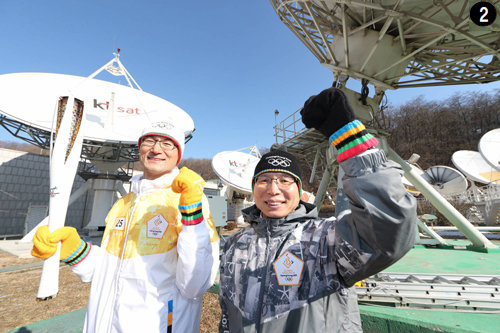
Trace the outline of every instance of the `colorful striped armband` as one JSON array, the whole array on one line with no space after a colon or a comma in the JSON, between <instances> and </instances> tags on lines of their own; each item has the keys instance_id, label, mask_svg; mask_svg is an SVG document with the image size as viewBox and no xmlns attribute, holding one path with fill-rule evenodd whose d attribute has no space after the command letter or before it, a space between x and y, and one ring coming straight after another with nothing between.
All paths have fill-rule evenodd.
<instances>
[{"instance_id":1,"label":"colorful striped armband","mask_svg":"<svg viewBox=\"0 0 500 333\"><path fill-rule=\"evenodd\" d=\"M203 221L202 204L201 202L197 202L199 203L188 205L179 205L179 209L181 214L181 221L183 225L194 225L198 224Z\"/></svg>"},{"instance_id":2,"label":"colorful striped armband","mask_svg":"<svg viewBox=\"0 0 500 333\"><path fill-rule=\"evenodd\" d=\"M335 146L338 152L337 161L340 162L357 155L378 144L378 140L369 133L366 130L365 126L358 120L353 121L348 123L331 135L329 139L331 144Z\"/></svg>"},{"instance_id":3,"label":"colorful striped armband","mask_svg":"<svg viewBox=\"0 0 500 333\"><path fill-rule=\"evenodd\" d=\"M81 243L79 248L71 255L67 258L60 261L72 266L73 266L79 263L85 259L90 251L91 247L91 244L81 240Z\"/></svg>"}]
</instances>

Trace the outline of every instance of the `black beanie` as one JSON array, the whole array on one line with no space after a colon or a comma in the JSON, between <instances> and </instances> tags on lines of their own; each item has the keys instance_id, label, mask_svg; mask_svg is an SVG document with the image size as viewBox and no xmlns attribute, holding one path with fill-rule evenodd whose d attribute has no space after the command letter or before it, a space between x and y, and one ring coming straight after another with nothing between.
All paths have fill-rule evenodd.
<instances>
[{"instance_id":1,"label":"black beanie","mask_svg":"<svg viewBox=\"0 0 500 333\"><path fill-rule=\"evenodd\" d=\"M262 156L255 168L254 174L252 180L252 189L257 177L261 174L267 172L281 172L286 173L290 175L298 181L299 185L299 190L300 194L302 193L301 178L301 172L299 164L297 158L293 155L285 151L281 150L272 150Z\"/></svg>"}]
</instances>

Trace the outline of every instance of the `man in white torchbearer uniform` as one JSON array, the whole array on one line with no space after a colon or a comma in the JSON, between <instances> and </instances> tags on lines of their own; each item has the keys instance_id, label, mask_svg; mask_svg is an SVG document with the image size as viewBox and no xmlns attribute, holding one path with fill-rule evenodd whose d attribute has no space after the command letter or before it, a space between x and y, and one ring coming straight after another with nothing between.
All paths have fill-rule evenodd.
<instances>
[{"instance_id":1,"label":"man in white torchbearer uniform","mask_svg":"<svg viewBox=\"0 0 500 333\"><path fill-rule=\"evenodd\" d=\"M91 290L84 328L84 332L199 332L202 296L214 281L219 262L219 239L209 211L208 202L203 193L204 181L198 174L186 168L178 169L178 165L184 152L185 137L183 132L173 124L166 122L157 122L146 128L139 139L140 162L144 168L144 174L132 177L132 190L114 204L106 218L106 226L101 246L94 246L80 239L76 230L71 227L63 227L50 233L46 226L38 229L34 239L33 255L42 258L47 258L54 254L58 241L62 242L60 259L71 266L72 270L85 282L92 282Z\"/></svg>"}]
</instances>

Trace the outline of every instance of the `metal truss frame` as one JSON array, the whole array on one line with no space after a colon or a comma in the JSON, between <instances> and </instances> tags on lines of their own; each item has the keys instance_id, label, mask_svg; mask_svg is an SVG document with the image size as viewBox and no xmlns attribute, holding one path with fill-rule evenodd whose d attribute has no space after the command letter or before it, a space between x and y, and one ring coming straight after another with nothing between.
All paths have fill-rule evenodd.
<instances>
[{"instance_id":1,"label":"metal truss frame","mask_svg":"<svg viewBox=\"0 0 500 333\"><path fill-rule=\"evenodd\" d=\"M329 68L337 75L345 74L360 80L367 79L375 86L385 89L393 89L409 87L482 83L500 80L500 52L498 46L500 42L500 30L497 26L480 27L473 25L469 18L469 0L327 0L269 0L281 20L318 59L320 63ZM400 58L371 74L367 74L366 69L370 66L381 40L390 37L393 43L400 44L401 52ZM360 56L351 51L350 39L355 34L369 30L378 32L378 41L364 51L366 55L360 68L356 69L351 66L353 57ZM396 66L406 65L404 73L382 79L383 75ZM336 39L343 39L343 54L335 54L333 44ZM492 5L498 4L500 0L491 0ZM340 63L339 58L345 59Z\"/></svg>"},{"instance_id":2,"label":"metal truss frame","mask_svg":"<svg viewBox=\"0 0 500 333\"><path fill-rule=\"evenodd\" d=\"M128 143L95 141L84 139L81 157L93 161L118 162L130 162L137 161L139 156L137 145ZM44 149L50 149L50 132L48 131L36 128L1 114L0 115L0 125L8 131L12 135L29 143Z\"/></svg>"}]
</instances>

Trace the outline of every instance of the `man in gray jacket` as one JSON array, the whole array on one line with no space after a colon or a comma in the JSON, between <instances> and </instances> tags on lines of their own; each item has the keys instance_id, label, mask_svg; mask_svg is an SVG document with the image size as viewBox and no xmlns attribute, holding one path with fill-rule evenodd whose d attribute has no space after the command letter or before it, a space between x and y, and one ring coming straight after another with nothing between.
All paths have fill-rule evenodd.
<instances>
[{"instance_id":1,"label":"man in gray jacket","mask_svg":"<svg viewBox=\"0 0 500 333\"><path fill-rule=\"evenodd\" d=\"M416 200L404 190L401 180L402 171L398 165L387 160L384 152L375 148L377 141L354 116L342 91L330 87L307 100L301 113L304 125L315 128L327 136L338 152L337 159L346 174L343 180L345 192L350 202L350 212L339 218L318 219L316 206L301 201L301 173L297 159L286 151L275 150L263 155L256 167L252 181L255 205L243 211L250 225L229 238L223 249L220 272L220 302L222 310L220 332L287 332L362 332L356 293L352 287L355 283L388 267L404 255L412 247L415 234Z\"/></svg>"}]
</instances>

